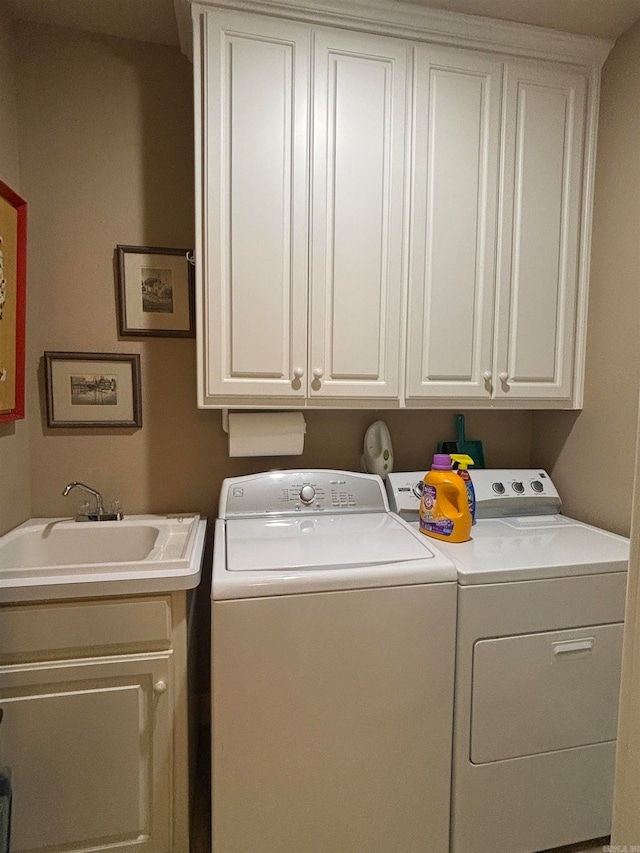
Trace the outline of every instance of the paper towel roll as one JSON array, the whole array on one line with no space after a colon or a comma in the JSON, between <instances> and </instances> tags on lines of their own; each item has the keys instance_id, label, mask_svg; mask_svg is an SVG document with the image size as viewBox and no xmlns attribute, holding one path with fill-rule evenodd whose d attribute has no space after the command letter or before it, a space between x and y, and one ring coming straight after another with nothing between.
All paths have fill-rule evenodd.
<instances>
[{"instance_id":1,"label":"paper towel roll","mask_svg":"<svg viewBox=\"0 0 640 853\"><path fill-rule=\"evenodd\" d=\"M228 433L229 437L229 457L250 456L264 456L299 455L303 452L306 423L302 412L283 412L279 413L230 413Z\"/></svg>"}]
</instances>

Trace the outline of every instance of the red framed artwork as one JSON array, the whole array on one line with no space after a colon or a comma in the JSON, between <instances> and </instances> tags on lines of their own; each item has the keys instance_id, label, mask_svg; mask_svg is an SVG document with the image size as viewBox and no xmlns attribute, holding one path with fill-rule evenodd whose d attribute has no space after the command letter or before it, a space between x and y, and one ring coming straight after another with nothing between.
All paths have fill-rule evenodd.
<instances>
[{"instance_id":1,"label":"red framed artwork","mask_svg":"<svg viewBox=\"0 0 640 853\"><path fill-rule=\"evenodd\" d=\"M24 418L25 372L26 264L27 203L5 183L0 180L0 423Z\"/></svg>"}]
</instances>

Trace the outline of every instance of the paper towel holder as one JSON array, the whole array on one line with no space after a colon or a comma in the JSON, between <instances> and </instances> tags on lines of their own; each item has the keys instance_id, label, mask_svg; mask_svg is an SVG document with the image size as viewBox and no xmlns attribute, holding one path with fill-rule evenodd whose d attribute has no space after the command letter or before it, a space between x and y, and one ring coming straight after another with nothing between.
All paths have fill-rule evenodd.
<instances>
[{"instance_id":1,"label":"paper towel holder","mask_svg":"<svg viewBox=\"0 0 640 853\"><path fill-rule=\"evenodd\" d=\"M246 412L230 411L228 415L229 457L288 456L302 455L304 449L304 439L306 431L306 422L302 412L282 411L274 411Z\"/></svg>"},{"instance_id":2,"label":"paper towel holder","mask_svg":"<svg viewBox=\"0 0 640 853\"><path fill-rule=\"evenodd\" d=\"M221 408L221 422L223 431L228 434L229 432L229 408Z\"/></svg>"},{"instance_id":3,"label":"paper towel holder","mask_svg":"<svg viewBox=\"0 0 640 853\"><path fill-rule=\"evenodd\" d=\"M221 408L221 423L223 431L227 434L229 433L229 408Z\"/></svg>"}]
</instances>

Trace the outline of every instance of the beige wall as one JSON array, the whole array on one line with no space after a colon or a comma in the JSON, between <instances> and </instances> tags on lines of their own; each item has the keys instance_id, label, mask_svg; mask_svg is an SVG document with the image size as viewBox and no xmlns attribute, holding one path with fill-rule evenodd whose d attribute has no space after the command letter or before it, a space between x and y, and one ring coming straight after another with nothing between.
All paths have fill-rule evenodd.
<instances>
[{"instance_id":1,"label":"beige wall","mask_svg":"<svg viewBox=\"0 0 640 853\"><path fill-rule=\"evenodd\" d=\"M193 460L195 448L202 447L209 425L192 410L194 341L157 339L144 343L118 339L114 282L114 251L117 244L191 247L193 230L191 66L176 49L32 24L17 24L19 112L23 188L30 201L32 320L28 342L29 400L35 414L31 422L31 462L34 515L73 513L77 498L62 499L60 492L68 480L81 479L122 501L126 511L189 508L199 501L187 488L199 466ZM47 430L44 417L42 355L44 351L141 352L143 377L144 429L136 431L110 430Z\"/></svg>"},{"instance_id":2,"label":"beige wall","mask_svg":"<svg viewBox=\"0 0 640 853\"><path fill-rule=\"evenodd\" d=\"M613 235L610 252L603 252L603 262L610 261L615 276L622 275L626 285L619 313L632 313L632 321L628 325L628 334L635 334L635 341L626 341L626 359L620 372L628 376L628 388L624 401L625 428L635 415L633 403L638 394L634 383L638 357L637 345L639 304L638 269L640 250L638 244L637 227L640 204L640 166L636 154L640 147L640 23L634 26L616 45L607 66L608 132L609 140L615 132L620 136L613 150L620 150L619 164L609 163L609 174L612 181L611 192L606 192L610 223L615 223L615 207L618 207L618 233ZM638 808L640 793L640 775L638 771L638 757L640 753L640 726L637 712L640 696L640 559L640 493L639 460L637 456L635 466L636 475L632 511L632 540L626 609L613 819L612 844L629 847L640 844L640 815ZM615 165L620 167L620 177L614 183ZM603 169L605 165L606 147L601 158ZM610 414L612 423L618 414L614 411Z\"/></svg>"},{"instance_id":3,"label":"beige wall","mask_svg":"<svg viewBox=\"0 0 640 853\"><path fill-rule=\"evenodd\" d=\"M199 411L195 403L195 342L177 339L118 340L113 265L114 247L119 243L136 245L193 246L192 67L176 49L31 24L18 26L21 159L24 190L30 200L30 282L32 301L28 360L34 516L73 513L77 500L60 496L66 481L79 478L121 501L126 512L196 510L214 516L222 477L271 468L302 465L358 469L365 429L381 412L307 412L308 428L304 456L288 458L229 459L219 412ZM142 359L143 429L130 431L50 430L44 424L41 357L44 350L139 352ZM438 440L455 438L454 412L382 412L392 432L398 470L426 467ZM528 465L531 414L476 412L468 415L468 436L485 440L489 465Z\"/></svg>"},{"instance_id":4,"label":"beige wall","mask_svg":"<svg viewBox=\"0 0 640 853\"><path fill-rule=\"evenodd\" d=\"M27 421L20 421L0 424L0 535L28 518L31 514L30 499L28 432ZM17 192L22 193L19 171L14 42L12 23L0 13L0 178Z\"/></svg>"},{"instance_id":5,"label":"beige wall","mask_svg":"<svg viewBox=\"0 0 640 853\"><path fill-rule=\"evenodd\" d=\"M637 236L640 213L640 22L619 39L603 69L595 189L584 409L580 414L539 412L533 417L532 463L548 466L564 499L566 512L625 535L630 531L640 372L640 241Z\"/></svg>"}]
</instances>

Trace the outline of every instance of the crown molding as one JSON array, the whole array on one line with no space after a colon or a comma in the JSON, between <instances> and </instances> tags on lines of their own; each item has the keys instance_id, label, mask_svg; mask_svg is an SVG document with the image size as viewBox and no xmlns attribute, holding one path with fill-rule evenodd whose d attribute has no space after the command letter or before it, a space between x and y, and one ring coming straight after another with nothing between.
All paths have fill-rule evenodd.
<instances>
[{"instance_id":1,"label":"crown molding","mask_svg":"<svg viewBox=\"0 0 640 853\"><path fill-rule=\"evenodd\" d=\"M174 0L182 51L191 57L192 22L189 6L196 15L200 10L211 8L250 12L309 23L334 26L366 32L391 35L407 39L502 53L535 59L543 59L592 67L601 68L613 46L613 41L561 32L540 27L428 8L394 0L305 0Z\"/></svg>"},{"instance_id":2,"label":"crown molding","mask_svg":"<svg viewBox=\"0 0 640 853\"><path fill-rule=\"evenodd\" d=\"M180 51L193 63L193 29L191 13L191 5L189 0L173 0L174 14L176 21L178 32Z\"/></svg>"}]
</instances>

